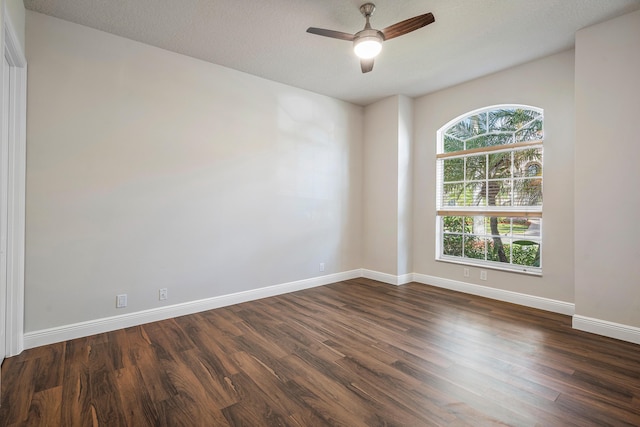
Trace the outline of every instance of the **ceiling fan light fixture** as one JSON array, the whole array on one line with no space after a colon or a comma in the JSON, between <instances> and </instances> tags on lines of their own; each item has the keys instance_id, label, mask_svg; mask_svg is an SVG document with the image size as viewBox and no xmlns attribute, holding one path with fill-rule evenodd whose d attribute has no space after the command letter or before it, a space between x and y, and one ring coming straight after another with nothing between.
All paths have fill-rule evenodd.
<instances>
[{"instance_id":1,"label":"ceiling fan light fixture","mask_svg":"<svg viewBox=\"0 0 640 427\"><path fill-rule=\"evenodd\" d=\"M382 44L380 40L376 37L368 36L370 37L364 37L354 42L354 51L357 56L362 59L369 59L374 58L380 53L382 48Z\"/></svg>"},{"instance_id":2,"label":"ceiling fan light fixture","mask_svg":"<svg viewBox=\"0 0 640 427\"><path fill-rule=\"evenodd\" d=\"M375 36L363 36L354 41L354 51L357 56L362 59L368 59L375 58L381 51L382 47L382 43L379 37Z\"/></svg>"}]
</instances>

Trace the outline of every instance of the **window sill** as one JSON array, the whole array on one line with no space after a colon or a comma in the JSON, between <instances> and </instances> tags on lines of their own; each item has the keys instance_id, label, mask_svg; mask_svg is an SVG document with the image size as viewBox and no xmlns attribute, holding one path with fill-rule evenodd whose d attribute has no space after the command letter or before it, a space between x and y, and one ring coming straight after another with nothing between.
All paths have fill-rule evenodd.
<instances>
[{"instance_id":1,"label":"window sill","mask_svg":"<svg viewBox=\"0 0 640 427\"><path fill-rule=\"evenodd\" d=\"M507 266L501 266L484 261L477 261L471 262L455 257L448 257L444 256L440 258L436 258L436 262L444 262L479 268L522 274L531 276L542 277L542 269L538 267L514 266L511 265Z\"/></svg>"}]
</instances>

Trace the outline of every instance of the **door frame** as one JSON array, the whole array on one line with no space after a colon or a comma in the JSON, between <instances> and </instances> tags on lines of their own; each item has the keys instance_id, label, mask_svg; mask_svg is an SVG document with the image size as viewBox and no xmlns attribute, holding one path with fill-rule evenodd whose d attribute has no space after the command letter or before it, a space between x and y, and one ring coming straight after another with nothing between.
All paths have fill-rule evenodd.
<instances>
[{"instance_id":1,"label":"door frame","mask_svg":"<svg viewBox=\"0 0 640 427\"><path fill-rule=\"evenodd\" d=\"M6 343L5 348L6 356L15 356L24 350L24 292L25 262L25 206L26 184L26 106L27 64L23 49L7 11L6 2L3 2L2 37L3 52L9 64L9 73L11 73L11 83L8 93L1 93L2 98L9 97L10 103L8 136L8 170L7 213L7 268L6 323ZM4 67L0 67L0 82L4 77Z\"/></svg>"}]
</instances>

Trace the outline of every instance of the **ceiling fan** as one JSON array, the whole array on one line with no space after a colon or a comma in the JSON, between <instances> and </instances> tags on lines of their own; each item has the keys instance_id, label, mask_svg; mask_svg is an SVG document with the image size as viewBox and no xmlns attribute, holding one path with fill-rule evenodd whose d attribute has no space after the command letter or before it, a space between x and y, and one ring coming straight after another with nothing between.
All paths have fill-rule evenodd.
<instances>
[{"instance_id":1,"label":"ceiling fan","mask_svg":"<svg viewBox=\"0 0 640 427\"><path fill-rule=\"evenodd\" d=\"M354 47L354 51L360 59L362 72L365 73L372 71L374 63L374 58L380 53L382 46L382 42L408 33L435 22L435 19L432 13L428 13L410 18L392 25L382 30L373 29L370 24L370 18L375 10L375 5L372 3L366 3L360 6L360 11L365 18L366 22L364 29L354 34L331 30L313 27L307 29L308 33L349 41L353 41Z\"/></svg>"}]
</instances>

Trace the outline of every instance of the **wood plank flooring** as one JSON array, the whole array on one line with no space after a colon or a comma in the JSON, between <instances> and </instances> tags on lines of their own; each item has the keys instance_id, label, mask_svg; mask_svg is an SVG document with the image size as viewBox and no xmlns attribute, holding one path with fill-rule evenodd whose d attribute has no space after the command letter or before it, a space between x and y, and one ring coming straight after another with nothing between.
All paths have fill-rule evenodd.
<instances>
[{"instance_id":1,"label":"wood plank flooring","mask_svg":"<svg viewBox=\"0 0 640 427\"><path fill-rule=\"evenodd\" d=\"M417 284L396 287L365 279L358 279L29 350L6 360L2 367L2 404L0 408L0 426L471 426L640 426L640 346L572 330L569 317Z\"/></svg>"}]
</instances>

